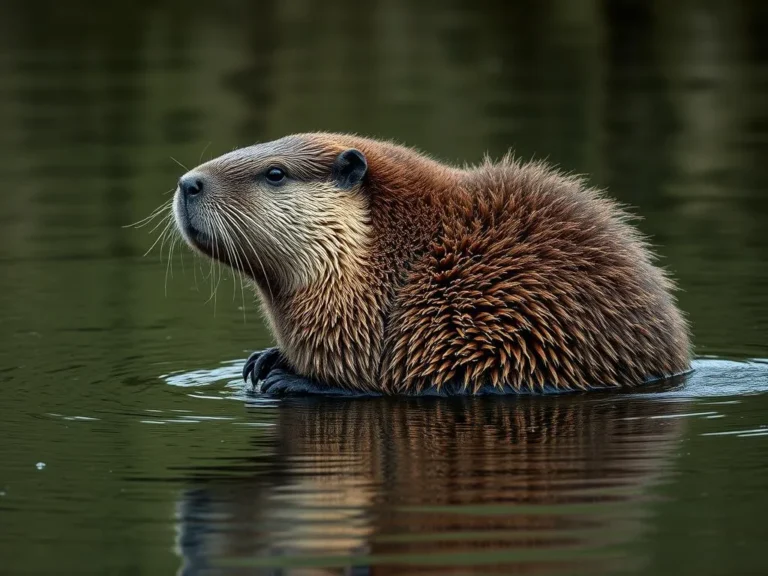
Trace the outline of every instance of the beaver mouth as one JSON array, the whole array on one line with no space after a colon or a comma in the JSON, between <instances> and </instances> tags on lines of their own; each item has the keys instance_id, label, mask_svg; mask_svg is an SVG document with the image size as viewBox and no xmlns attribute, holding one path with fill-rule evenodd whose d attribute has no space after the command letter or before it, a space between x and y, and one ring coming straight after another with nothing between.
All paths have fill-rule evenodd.
<instances>
[{"instance_id":1,"label":"beaver mouth","mask_svg":"<svg viewBox=\"0 0 768 576\"><path fill-rule=\"evenodd\" d=\"M246 256L242 253L238 254L238 243L228 230L217 228L214 224L218 219L224 227L224 219L208 211L211 209L189 204L178 194L174 204L174 214L177 228L188 245L204 256L211 259L222 263L253 278L256 278ZM250 274L246 274L246 265Z\"/></svg>"},{"instance_id":2,"label":"beaver mouth","mask_svg":"<svg viewBox=\"0 0 768 576\"><path fill-rule=\"evenodd\" d=\"M186 203L179 200L175 202L174 209L176 222L178 227L187 243L201 251L209 257L214 257L215 243L210 233L203 230L194 224Z\"/></svg>"},{"instance_id":3,"label":"beaver mouth","mask_svg":"<svg viewBox=\"0 0 768 576\"><path fill-rule=\"evenodd\" d=\"M218 235L216 231L209 232L196 226L188 216L179 221L178 225L184 238L189 245L197 250L203 255L213 260L221 262L231 267L234 267L227 246L218 239Z\"/></svg>"},{"instance_id":4,"label":"beaver mouth","mask_svg":"<svg viewBox=\"0 0 768 576\"><path fill-rule=\"evenodd\" d=\"M187 221L184 226L184 234L190 243L210 256L212 256L214 245L213 240L209 234L195 227Z\"/></svg>"}]
</instances>

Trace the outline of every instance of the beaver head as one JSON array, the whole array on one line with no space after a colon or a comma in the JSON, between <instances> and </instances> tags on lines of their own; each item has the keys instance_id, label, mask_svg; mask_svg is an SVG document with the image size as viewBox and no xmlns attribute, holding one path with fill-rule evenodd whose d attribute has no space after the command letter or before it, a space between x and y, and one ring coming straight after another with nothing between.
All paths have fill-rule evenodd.
<instances>
[{"instance_id":1,"label":"beaver head","mask_svg":"<svg viewBox=\"0 0 768 576\"><path fill-rule=\"evenodd\" d=\"M289 136L276 141L236 150L205 163L186 173L180 178L174 201L176 223L188 243L207 256L220 260L248 276L270 292L290 292L319 280L357 257L370 236L369 210L361 188L368 169L366 156L358 149L300 136Z\"/></svg>"}]
</instances>

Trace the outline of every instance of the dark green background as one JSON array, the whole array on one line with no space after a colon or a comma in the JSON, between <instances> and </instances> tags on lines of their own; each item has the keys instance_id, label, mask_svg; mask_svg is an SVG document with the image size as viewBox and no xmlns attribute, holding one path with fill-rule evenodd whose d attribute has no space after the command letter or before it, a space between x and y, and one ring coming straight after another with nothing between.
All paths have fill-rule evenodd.
<instances>
[{"instance_id":1,"label":"dark green background","mask_svg":"<svg viewBox=\"0 0 768 576\"><path fill-rule=\"evenodd\" d=\"M0 10L0 573L172 573L180 565L174 535L192 526L217 528L220 539L246 543L223 551L193 539L200 555L217 560L260 556L272 549L277 566L298 553L315 565L328 543L291 551L283 542L310 542L302 528L334 540L335 529L369 525L331 564L380 562L403 574L402 562L433 561L436 574L462 563L461 573L615 571L661 574L765 574L768 436L706 435L768 426L768 395L638 402L634 408L606 399L504 404L514 421L498 421L487 403L452 409L441 404L367 407L248 404L236 376L242 358L271 341L254 302L225 272L215 303L210 302L209 265L177 249L165 292L166 264L156 251L142 259L154 237L123 226L150 214L183 171L171 157L188 166L240 146L306 130L348 131L400 140L452 162L471 162L512 149L523 158L545 158L569 171L588 174L592 182L631 205L681 287L680 304L692 320L698 354L740 359L768 357L768 4L761 2L524 1L252 2L6 2ZM508 513L548 518L550 532L483 524L479 537L461 515L448 521L434 510L400 509L423 504L470 506L478 518L510 503L534 505ZM726 381L755 378L732 364L703 365ZM480 447L473 435L480 419L500 435ZM572 426L554 437L547 426L562 415ZM403 538L409 550L380 551L381 542ZM421 541L454 538L437 552ZM308 517L317 501L328 517ZM437 430L421 423L434 412ZM178 509L196 510L193 523Z\"/></svg>"}]
</instances>

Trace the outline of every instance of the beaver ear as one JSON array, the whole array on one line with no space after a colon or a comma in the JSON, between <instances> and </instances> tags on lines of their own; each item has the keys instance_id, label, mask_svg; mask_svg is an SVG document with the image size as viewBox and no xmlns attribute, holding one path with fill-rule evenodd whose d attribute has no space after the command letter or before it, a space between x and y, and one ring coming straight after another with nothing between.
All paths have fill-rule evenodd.
<instances>
[{"instance_id":1,"label":"beaver ear","mask_svg":"<svg viewBox=\"0 0 768 576\"><path fill-rule=\"evenodd\" d=\"M363 153L355 149L348 149L339 154L334 163L332 169L332 177L339 187L346 189L352 188L362 181L367 171L367 162Z\"/></svg>"}]
</instances>

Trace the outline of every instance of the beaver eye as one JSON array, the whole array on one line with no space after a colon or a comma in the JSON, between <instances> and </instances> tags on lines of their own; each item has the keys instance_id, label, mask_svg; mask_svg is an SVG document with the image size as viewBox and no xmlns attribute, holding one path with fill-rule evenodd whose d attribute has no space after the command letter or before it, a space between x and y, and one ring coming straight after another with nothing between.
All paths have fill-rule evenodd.
<instances>
[{"instance_id":1,"label":"beaver eye","mask_svg":"<svg viewBox=\"0 0 768 576\"><path fill-rule=\"evenodd\" d=\"M272 185L279 185L283 183L286 177L285 172L281 169L276 167L272 167L267 170L265 175L267 182Z\"/></svg>"}]
</instances>

